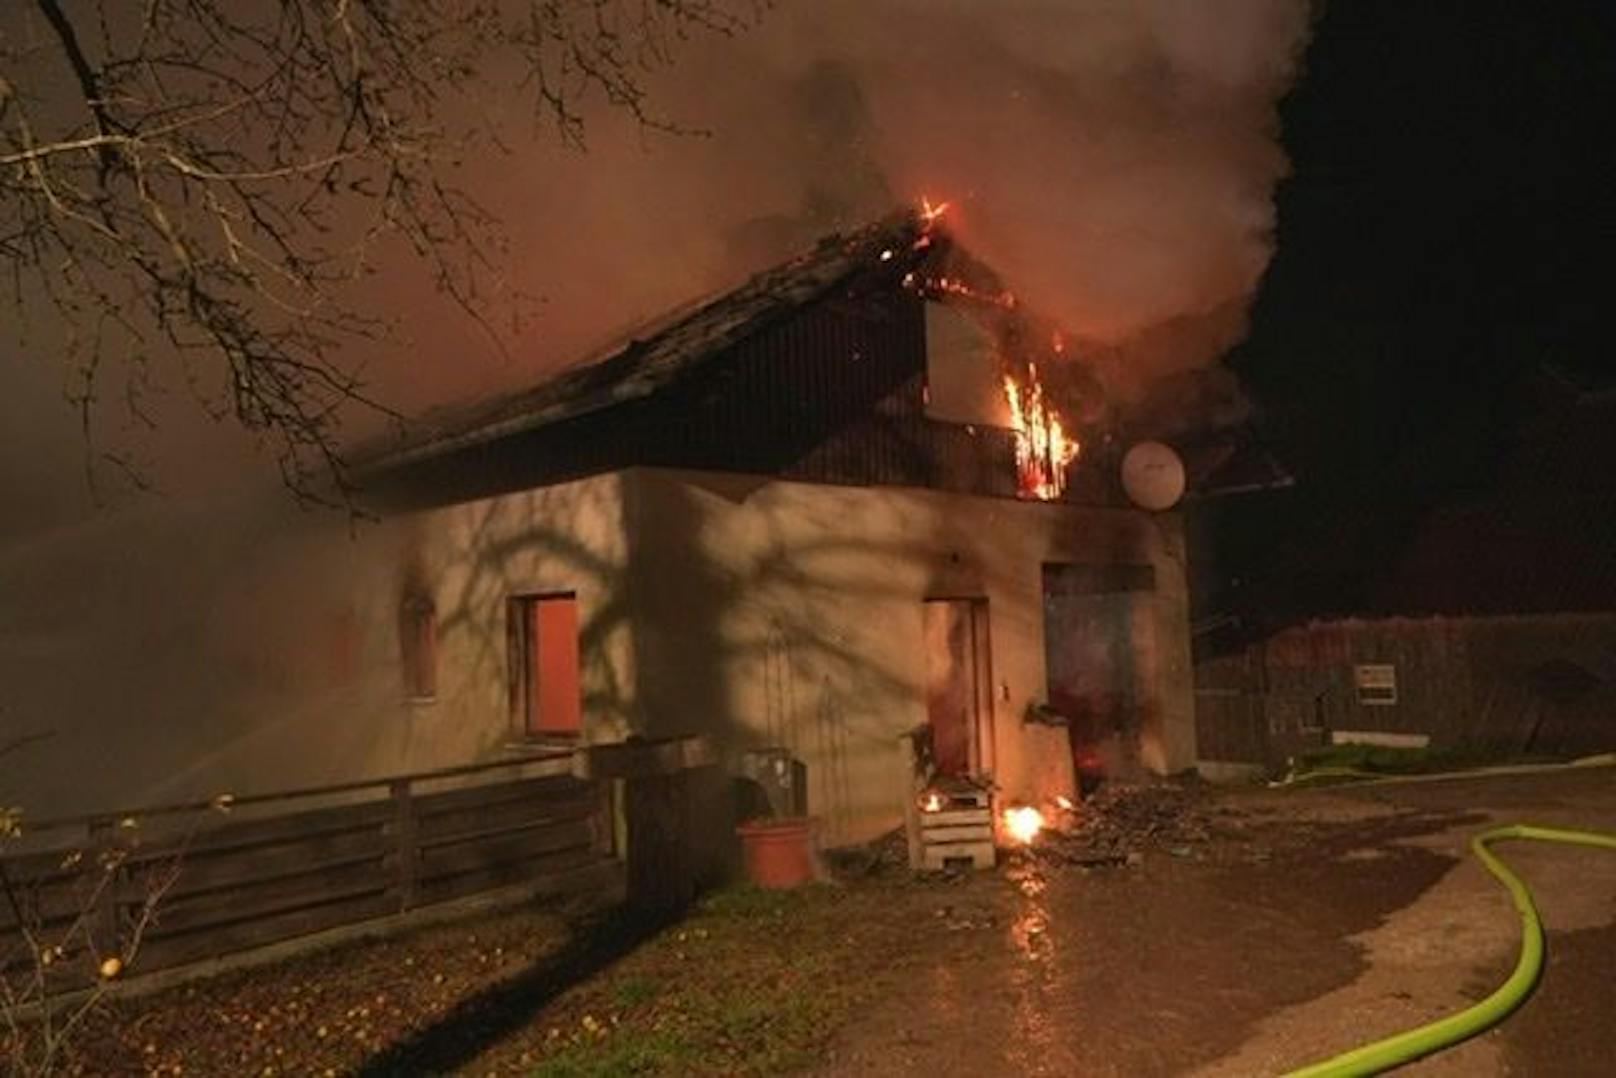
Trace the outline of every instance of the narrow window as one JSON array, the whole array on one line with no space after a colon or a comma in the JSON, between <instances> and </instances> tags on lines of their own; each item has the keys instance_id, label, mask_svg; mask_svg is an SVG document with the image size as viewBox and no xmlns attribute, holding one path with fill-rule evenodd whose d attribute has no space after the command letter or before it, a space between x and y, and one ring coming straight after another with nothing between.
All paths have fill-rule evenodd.
<instances>
[{"instance_id":1,"label":"narrow window","mask_svg":"<svg viewBox=\"0 0 1616 1078\"><path fill-rule=\"evenodd\" d=\"M437 692L436 610L429 598L417 596L405 600L400 610L400 638L406 695L409 700L423 702L435 699Z\"/></svg>"},{"instance_id":2,"label":"narrow window","mask_svg":"<svg viewBox=\"0 0 1616 1078\"><path fill-rule=\"evenodd\" d=\"M577 600L574 594L515 596L507 604L507 631L510 654L510 700L514 726L525 738L574 737L581 733L581 702L579 668Z\"/></svg>"}]
</instances>

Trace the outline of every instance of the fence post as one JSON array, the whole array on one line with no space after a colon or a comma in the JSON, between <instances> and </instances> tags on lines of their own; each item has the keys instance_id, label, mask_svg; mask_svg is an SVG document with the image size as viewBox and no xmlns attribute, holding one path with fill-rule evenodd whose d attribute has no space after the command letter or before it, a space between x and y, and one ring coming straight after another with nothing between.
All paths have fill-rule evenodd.
<instances>
[{"instance_id":1,"label":"fence post","mask_svg":"<svg viewBox=\"0 0 1616 1078\"><path fill-rule=\"evenodd\" d=\"M719 873L726 845L733 841L733 811L728 783L720 772L711 745L702 737L653 740L632 739L620 744L593 746L584 765L586 775L613 786L615 847L625 863L628 903L654 915L664 915L687 907L701 888Z\"/></svg>"},{"instance_id":2,"label":"fence post","mask_svg":"<svg viewBox=\"0 0 1616 1078\"><path fill-rule=\"evenodd\" d=\"M89 912L94 933L92 939L97 961L120 952L118 907L122 881L124 874L121 859L117 856L115 823L111 818L98 817L87 824L87 856L95 874L89 878L100 882L95 909Z\"/></svg>"},{"instance_id":3,"label":"fence post","mask_svg":"<svg viewBox=\"0 0 1616 1078\"><path fill-rule=\"evenodd\" d=\"M594 786L597 808L591 819L594 852L608 857L619 856L623 853L622 844L619 840L619 826L621 814L621 793L622 779L594 779L590 780Z\"/></svg>"},{"instance_id":4,"label":"fence post","mask_svg":"<svg viewBox=\"0 0 1616 1078\"><path fill-rule=\"evenodd\" d=\"M653 913L670 913L686 908L695 897L697 883L690 848L690 772L676 772L669 774L647 774L631 776L626 780L625 801L629 839L626 859L628 895L632 905Z\"/></svg>"},{"instance_id":5,"label":"fence post","mask_svg":"<svg viewBox=\"0 0 1616 1078\"><path fill-rule=\"evenodd\" d=\"M419 853L417 823L410 781L406 777L389 782L389 789L394 808L394 828L400 912L406 912L415 906L416 899Z\"/></svg>"}]
</instances>

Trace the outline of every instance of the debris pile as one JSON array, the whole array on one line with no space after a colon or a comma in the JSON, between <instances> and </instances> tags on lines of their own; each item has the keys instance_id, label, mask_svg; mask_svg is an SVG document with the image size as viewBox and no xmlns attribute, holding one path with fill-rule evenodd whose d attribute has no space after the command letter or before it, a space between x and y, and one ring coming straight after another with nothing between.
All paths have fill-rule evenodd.
<instances>
[{"instance_id":1,"label":"debris pile","mask_svg":"<svg viewBox=\"0 0 1616 1078\"><path fill-rule=\"evenodd\" d=\"M908 869L908 850L905 830L900 827L862 845L824 850L823 854L826 864L834 877L842 879L852 879Z\"/></svg>"},{"instance_id":2,"label":"debris pile","mask_svg":"<svg viewBox=\"0 0 1616 1078\"><path fill-rule=\"evenodd\" d=\"M1050 832L1040 846L1040 854L1056 862L1092 866L1138 863L1147 851L1163 851L1179 857L1190 857L1217 835L1207 797L1196 788L1166 784L1137 785L1109 783L1075 808L1073 823L1062 830Z\"/></svg>"}]
</instances>

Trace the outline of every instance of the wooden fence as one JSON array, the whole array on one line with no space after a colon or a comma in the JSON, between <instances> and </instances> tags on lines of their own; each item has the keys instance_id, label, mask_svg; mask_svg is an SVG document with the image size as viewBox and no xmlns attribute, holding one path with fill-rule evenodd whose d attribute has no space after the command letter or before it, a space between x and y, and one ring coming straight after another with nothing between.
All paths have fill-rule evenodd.
<instances>
[{"instance_id":1,"label":"wooden fence","mask_svg":"<svg viewBox=\"0 0 1616 1078\"><path fill-rule=\"evenodd\" d=\"M1334 732L1364 732L1429 738L1432 746L1493 750L1501 753L1571 755L1616 748L1616 613L1450 618L1345 620L1296 626L1239 652L1200 659L1196 664L1197 750L1202 760L1280 763L1290 754L1327 743ZM1356 690L1355 668L1368 664L1390 672L1396 688L1391 700L1367 700Z\"/></svg>"},{"instance_id":2,"label":"wooden fence","mask_svg":"<svg viewBox=\"0 0 1616 1078\"><path fill-rule=\"evenodd\" d=\"M0 966L9 976L34 972L40 948L63 942L64 950L44 973L60 988L83 982L107 956L136 953L134 967L140 974L224 956L320 931L359 924L515 884L556 891L601 885L602 870L615 864L611 784L598 777L582 778L570 752L228 801L165 806L133 813L47 821L29 827L32 850L0 861Z\"/></svg>"}]
</instances>

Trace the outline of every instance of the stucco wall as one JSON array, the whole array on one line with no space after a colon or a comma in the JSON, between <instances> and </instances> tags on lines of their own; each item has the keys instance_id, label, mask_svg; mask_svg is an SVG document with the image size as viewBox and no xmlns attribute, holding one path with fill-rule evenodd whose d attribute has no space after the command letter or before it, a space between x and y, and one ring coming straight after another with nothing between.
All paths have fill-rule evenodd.
<instances>
[{"instance_id":1,"label":"stucco wall","mask_svg":"<svg viewBox=\"0 0 1616 1078\"><path fill-rule=\"evenodd\" d=\"M995 775L1008 799L1025 799L1072 792L1064 731L1022 723L1027 706L1045 697L1041 567L1047 562L1148 563L1155 567L1156 591L1142 594L1133 620L1145 708L1140 757L1154 770L1173 771L1193 764L1193 723L1181 535L1175 519L1122 510L1097 510L907 489L828 486L638 468L626 474L638 675L637 723L650 733L713 731L730 752L771 743L788 745L809 765L810 810L824 819L831 841L861 840L896 824L902 807L898 734L925 721L922 601L928 597L987 597L991 633Z\"/></svg>"},{"instance_id":2,"label":"stucco wall","mask_svg":"<svg viewBox=\"0 0 1616 1078\"><path fill-rule=\"evenodd\" d=\"M506 599L521 593L575 591L579 600L584 718L589 740L707 732L732 756L747 746L787 744L808 764L813 811L825 818L831 841L861 840L897 823L902 791L897 735L924 722L923 599L985 596L990 624L994 716L993 771L1009 799L1070 792L1070 767L1064 731L1022 723L1028 704L1045 698L1042 567L1047 562L1152 564L1157 588L1137 594L1131 623L1144 708L1139 758L1156 771L1185 768L1194 761L1181 538L1174 518L895 488L840 487L638 468L627 472L366 523L290 510L280 496L125 513L66 539L0 554L0 731L46 734L0 764L0 799L48 816L233 792L242 794L447 766L495 756L512 744L507 685ZM399 608L409 595L430 597L438 615L438 694L426 704L406 700L399 641Z\"/></svg>"},{"instance_id":3,"label":"stucco wall","mask_svg":"<svg viewBox=\"0 0 1616 1078\"><path fill-rule=\"evenodd\" d=\"M349 523L336 514L298 512L280 492L198 504L156 502L0 555L0 740L40 735L0 761L0 803L19 804L38 817L230 793L262 792L469 762L498 752L509 732L505 676L504 596L525 591L577 589L586 644L583 684L599 737L621 730L632 679L622 592L625 560L619 478L609 476L384 521ZM439 693L433 703L407 703L400 659L398 607L410 587L430 594L439 617Z\"/></svg>"}]
</instances>

